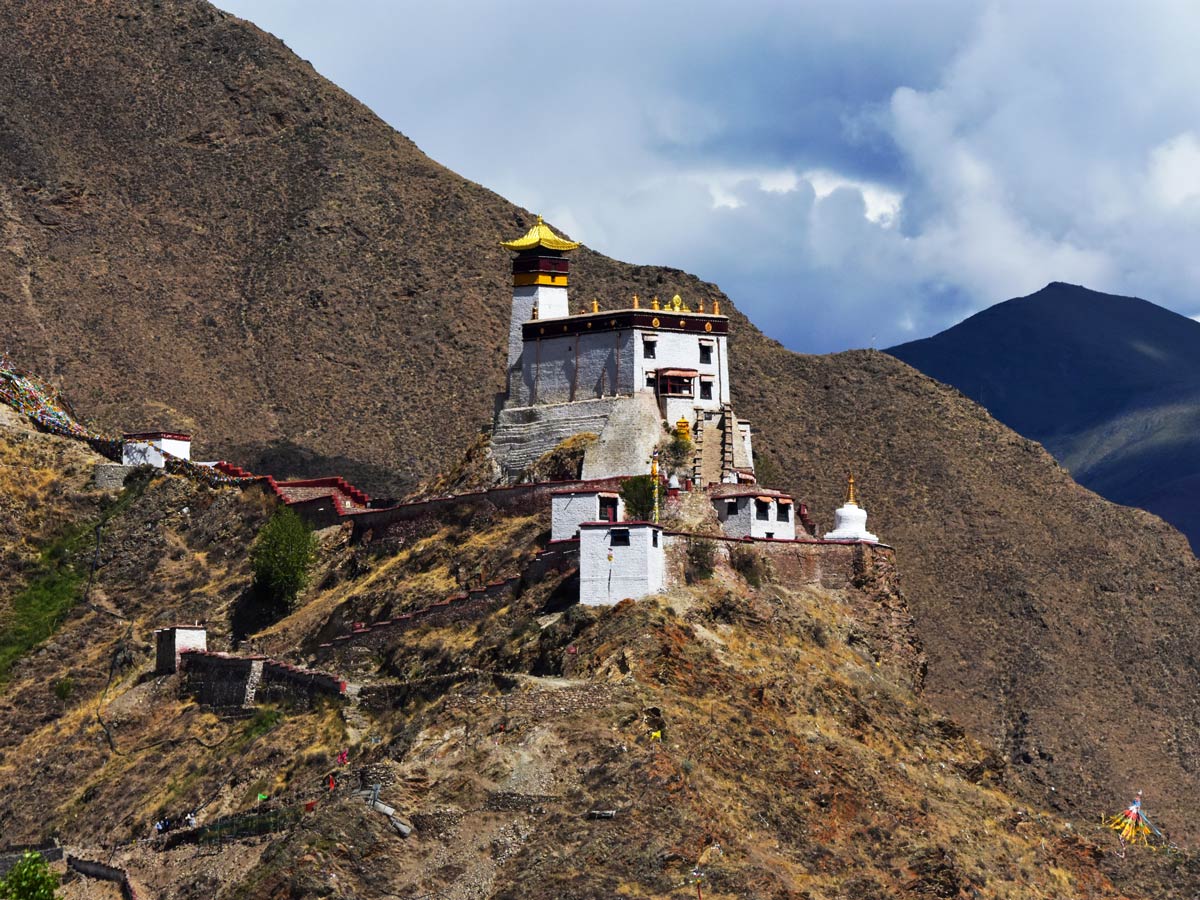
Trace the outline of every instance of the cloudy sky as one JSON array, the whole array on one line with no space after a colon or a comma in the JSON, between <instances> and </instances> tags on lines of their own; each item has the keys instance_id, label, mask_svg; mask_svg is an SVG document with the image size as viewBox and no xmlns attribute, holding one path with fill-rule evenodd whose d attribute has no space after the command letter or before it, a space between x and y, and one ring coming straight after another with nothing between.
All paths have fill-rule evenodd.
<instances>
[{"instance_id":1,"label":"cloudy sky","mask_svg":"<svg viewBox=\"0 0 1200 900\"><path fill-rule=\"evenodd\" d=\"M1058 280L1144 297L1190 316L1200 314L1200 6L1187 2L971 2L967 0L732 2L495 3L472 0L408 3L393 0L217 0L218 5L267 29L442 163L518 202L605 254L634 262L677 266L716 282L767 332L795 350L817 352L892 344L935 333L983 307Z\"/></svg>"}]
</instances>

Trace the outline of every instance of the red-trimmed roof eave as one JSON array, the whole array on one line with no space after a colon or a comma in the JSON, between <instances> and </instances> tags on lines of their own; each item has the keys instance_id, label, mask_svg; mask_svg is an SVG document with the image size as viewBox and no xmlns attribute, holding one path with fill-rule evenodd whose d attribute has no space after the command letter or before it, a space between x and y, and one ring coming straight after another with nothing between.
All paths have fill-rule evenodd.
<instances>
[{"instance_id":1,"label":"red-trimmed roof eave","mask_svg":"<svg viewBox=\"0 0 1200 900\"><path fill-rule=\"evenodd\" d=\"M527 341L576 334L636 329L650 331L669 331L693 333L714 337L727 336L730 330L728 316L693 311L654 310L643 307L638 309L606 310L563 317L530 320L522 323L523 339Z\"/></svg>"},{"instance_id":2,"label":"red-trimmed roof eave","mask_svg":"<svg viewBox=\"0 0 1200 900\"><path fill-rule=\"evenodd\" d=\"M710 488L709 492L712 499L727 499L743 497L768 497L772 499L785 499L794 502L794 497L777 490L751 485L744 486L736 485L728 485L730 490L721 490L719 486Z\"/></svg>"},{"instance_id":3,"label":"red-trimmed roof eave","mask_svg":"<svg viewBox=\"0 0 1200 900\"><path fill-rule=\"evenodd\" d=\"M123 433L123 439L153 439L153 438L178 440L191 442L192 438L190 434L158 431L151 431L147 432Z\"/></svg>"},{"instance_id":4,"label":"red-trimmed roof eave","mask_svg":"<svg viewBox=\"0 0 1200 900\"><path fill-rule=\"evenodd\" d=\"M580 527L599 527L601 526L614 528L637 527L647 526L661 529L664 526L660 523L656 523L642 520L634 520L614 522L603 520L578 523Z\"/></svg>"}]
</instances>

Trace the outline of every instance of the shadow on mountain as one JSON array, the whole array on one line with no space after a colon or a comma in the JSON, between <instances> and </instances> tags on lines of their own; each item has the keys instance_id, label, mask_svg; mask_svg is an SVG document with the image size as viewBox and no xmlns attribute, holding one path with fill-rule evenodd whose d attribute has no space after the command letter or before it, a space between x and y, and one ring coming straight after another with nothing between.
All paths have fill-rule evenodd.
<instances>
[{"instance_id":1,"label":"shadow on mountain","mask_svg":"<svg viewBox=\"0 0 1200 900\"><path fill-rule=\"evenodd\" d=\"M996 305L933 337L892 347L888 352L933 377L954 386L1018 432L1043 443L1080 483L1112 501L1153 511L1186 534L1194 549L1200 544L1200 396L1200 323L1140 299L1104 294L1073 285L1054 282L1037 293Z\"/></svg>"}]
</instances>

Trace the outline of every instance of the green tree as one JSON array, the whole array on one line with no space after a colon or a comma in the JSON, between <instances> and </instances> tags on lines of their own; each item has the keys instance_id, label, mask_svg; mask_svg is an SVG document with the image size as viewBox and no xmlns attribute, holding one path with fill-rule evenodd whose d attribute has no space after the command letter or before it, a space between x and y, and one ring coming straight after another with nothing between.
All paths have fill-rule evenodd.
<instances>
[{"instance_id":1,"label":"green tree","mask_svg":"<svg viewBox=\"0 0 1200 900\"><path fill-rule=\"evenodd\" d=\"M59 875L51 870L40 854L28 850L22 857L9 871L6 877L0 881L0 899L5 900L53 900L60 882Z\"/></svg>"},{"instance_id":2,"label":"green tree","mask_svg":"<svg viewBox=\"0 0 1200 900\"><path fill-rule=\"evenodd\" d=\"M668 472L678 474L682 472L686 474L691 468L693 461L693 444L691 440L676 432L663 449L662 457Z\"/></svg>"},{"instance_id":3,"label":"green tree","mask_svg":"<svg viewBox=\"0 0 1200 900\"><path fill-rule=\"evenodd\" d=\"M254 573L254 588L264 600L280 608L289 608L297 595L307 583L309 570L316 560L316 538L309 526L290 508L281 506L259 532L251 552L251 560Z\"/></svg>"},{"instance_id":4,"label":"green tree","mask_svg":"<svg viewBox=\"0 0 1200 900\"><path fill-rule=\"evenodd\" d=\"M628 478L623 482L620 493L624 501L626 518L633 520L648 521L653 518L654 506L654 479L649 475L639 475Z\"/></svg>"}]
</instances>

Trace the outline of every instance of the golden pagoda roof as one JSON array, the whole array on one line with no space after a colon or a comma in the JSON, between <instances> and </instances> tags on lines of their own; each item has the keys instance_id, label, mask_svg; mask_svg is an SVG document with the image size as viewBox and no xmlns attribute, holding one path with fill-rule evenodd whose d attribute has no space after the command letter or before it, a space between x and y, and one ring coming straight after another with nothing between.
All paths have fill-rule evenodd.
<instances>
[{"instance_id":1,"label":"golden pagoda roof","mask_svg":"<svg viewBox=\"0 0 1200 900\"><path fill-rule=\"evenodd\" d=\"M543 221L541 216L537 216L537 223L522 237L513 241L501 242L502 246L509 250L518 251L530 250L540 247L550 250L557 251L573 250L579 247L580 243L567 240L554 233Z\"/></svg>"}]
</instances>

